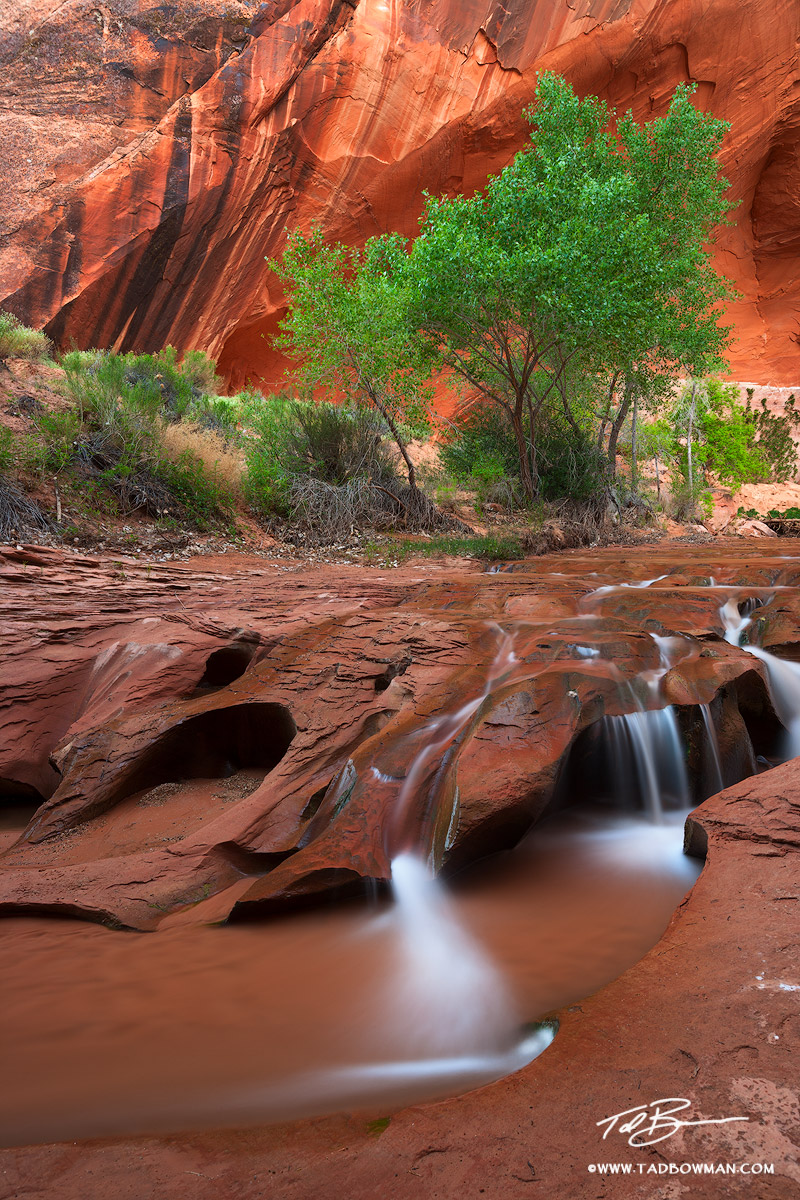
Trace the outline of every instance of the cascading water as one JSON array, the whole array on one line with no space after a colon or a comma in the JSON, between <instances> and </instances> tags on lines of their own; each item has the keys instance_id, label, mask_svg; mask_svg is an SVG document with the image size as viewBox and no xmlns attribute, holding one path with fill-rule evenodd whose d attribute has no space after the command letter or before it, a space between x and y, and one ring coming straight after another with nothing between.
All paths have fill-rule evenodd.
<instances>
[{"instance_id":1,"label":"cascading water","mask_svg":"<svg viewBox=\"0 0 800 1200\"><path fill-rule=\"evenodd\" d=\"M784 755L787 759L800 756L800 664L781 659L757 646L740 642L742 635L752 623L752 613L756 608L746 603L741 605L733 596L719 609L727 642L753 655L763 662L767 673L772 701L778 717L786 731Z\"/></svg>"},{"instance_id":2,"label":"cascading water","mask_svg":"<svg viewBox=\"0 0 800 1200\"><path fill-rule=\"evenodd\" d=\"M512 636L497 626L498 646L481 695L430 723L424 745L418 750L400 790L387 838L391 853L391 877L395 906L394 918L400 937L401 962L386 1002L406 1032L406 1044L422 1056L414 1068L408 1063L402 1070L443 1072L450 1076L460 1063L468 1074L478 1071L491 1077L507 1073L541 1053L554 1037L551 1029L544 1025L520 1043L520 1023L498 972L457 921L434 871L433 829L436 825L435 800L438 770L426 795L421 795L424 778L431 765L443 757L480 706L516 663ZM448 838L457 818L457 798L448 819ZM418 812L421 799L429 811Z\"/></svg>"},{"instance_id":3,"label":"cascading water","mask_svg":"<svg viewBox=\"0 0 800 1200\"><path fill-rule=\"evenodd\" d=\"M498 626L493 626L498 636L497 650L488 672L482 692L453 712L444 714L427 725L423 744L414 757L396 800L392 817L386 835L388 852L392 861L398 854L412 851L421 844L432 841L430 826L436 820L435 805L436 776L431 787L424 792L422 786L426 772L433 762L441 761L445 752L463 730L484 701L506 676L516 662L513 636ZM450 812L449 825L455 820L456 812ZM427 811L419 811L420 803Z\"/></svg>"},{"instance_id":4,"label":"cascading water","mask_svg":"<svg viewBox=\"0 0 800 1200\"><path fill-rule=\"evenodd\" d=\"M660 823L663 818L664 800L669 800L672 808L689 809L689 791L684 760L683 747L673 709L669 707L603 718L608 742L612 773L622 794L637 797L652 819Z\"/></svg>"},{"instance_id":5,"label":"cascading water","mask_svg":"<svg viewBox=\"0 0 800 1200\"><path fill-rule=\"evenodd\" d=\"M514 1011L503 982L478 947L458 924L442 885L420 859L413 854L401 854L392 861L392 887L396 905L395 923L400 937L400 984L393 984L388 1002L395 1011L397 1019L407 1026L411 1047L421 1054L509 1050L510 1031L519 1028L520 1018Z\"/></svg>"},{"instance_id":6,"label":"cascading water","mask_svg":"<svg viewBox=\"0 0 800 1200\"><path fill-rule=\"evenodd\" d=\"M711 782L713 792L721 791L725 786L723 776L719 743L716 730L708 704L699 705L707 736L707 745L711 762Z\"/></svg>"},{"instance_id":7,"label":"cascading water","mask_svg":"<svg viewBox=\"0 0 800 1200\"><path fill-rule=\"evenodd\" d=\"M604 719L613 776L618 780L623 793L637 797L652 820L660 823L663 819L664 799L670 800L670 807L689 809L689 789L684 760L683 746L672 706L643 710ZM657 703L663 676L682 656L686 640L682 637L650 634L659 651L659 667L642 672L651 700Z\"/></svg>"}]
</instances>

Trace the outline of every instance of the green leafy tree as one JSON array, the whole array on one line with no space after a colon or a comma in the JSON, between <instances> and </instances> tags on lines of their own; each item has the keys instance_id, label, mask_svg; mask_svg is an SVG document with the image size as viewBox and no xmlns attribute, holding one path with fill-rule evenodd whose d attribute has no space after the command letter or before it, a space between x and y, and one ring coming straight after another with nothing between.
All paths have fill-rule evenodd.
<instances>
[{"instance_id":1,"label":"green leafy tree","mask_svg":"<svg viewBox=\"0 0 800 1200\"><path fill-rule=\"evenodd\" d=\"M548 73L541 77L531 112L532 142L508 167L473 198L429 198L408 264L417 325L464 384L504 410L513 430L524 492L530 500L537 494L537 421L549 397L558 398L566 420L577 428L571 383L576 377L606 376L608 405L596 417L609 427L609 458L612 464L619 431L637 397L642 380L716 366L730 332L718 325L717 304L729 291L711 267L707 245L728 207L715 156L727 126L691 105L691 88L678 87L666 116L640 128L628 113L612 131L607 107L594 96L581 101L563 79Z\"/></svg>"},{"instance_id":2,"label":"green leafy tree","mask_svg":"<svg viewBox=\"0 0 800 1200\"><path fill-rule=\"evenodd\" d=\"M736 488L743 484L770 481L783 482L796 476L796 449L791 432L798 423L789 407L782 416L769 412L765 400L756 408L749 399L746 406L741 405L736 385L723 383L715 377L691 380L670 408L669 419L676 435L680 464L690 489L694 489L700 476L704 482L707 471L713 473L720 481Z\"/></svg>"},{"instance_id":3,"label":"green leafy tree","mask_svg":"<svg viewBox=\"0 0 800 1200\"><path fill-rule=\"evenodd\" d=\"M283 335L278 344L298 361L297 378L300 386L312 391L321 386L355 404L370 404L385 422L405 463L412 492L417 490L415 469L407 445L405 425L425 423L430 392L430 376L437 355L409 322L410 312L404 272L405 241L396 234L370 240L362 251L339 244L325 245L320 230L314 229L308 238L300 232L292 233L281 261L273 264L286 282L291 307L282 325Z\"/></svg>"}]
</instances>

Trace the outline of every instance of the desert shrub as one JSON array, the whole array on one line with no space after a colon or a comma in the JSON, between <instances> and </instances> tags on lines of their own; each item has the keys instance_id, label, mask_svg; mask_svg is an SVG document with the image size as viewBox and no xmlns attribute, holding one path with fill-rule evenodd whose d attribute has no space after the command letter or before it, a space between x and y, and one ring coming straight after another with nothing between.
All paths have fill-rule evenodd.
<instances>
[{"instance_id":1,"label":"desert shrub","mask_svg":"<svg viewBox=\"0 0 800 1200\"><path fill-rule=\"evenodd\" d=\"M182 363L178 364L176 351L170 346L156 354L119 354L101 351L72 351L62 356L61 363L65 371L67 387L83 413L92 414L102 421L111 411L120 405L172 421L180 420L191 406L201 401L206 393L206 385L217 383L213 362L200 352L189 352Z\"/></svg>"},{"instance_id":2,"label":"desert shrub","mask_svg":"<svg viewBox=\"0 0 800 1200\"><path fill-rule=\"evenodd\" d=\"M242 421L246 431L244 449L246 465L245 493L252 508L263 516L287 516L290 508L289 497L290 473L286 450L291 420L291 400L282 394L264 397L259 393L247 393L242 396Z\"/></svg>"},{"instance_id":3,"label":"desert shrub","mask_svg":"<svg viewBox=\"0 0 800 1200\"><path fill-rule=\"evenodd\" d=\"M360 407L347 408L327 403L320 404L296 402L292 405L287 444L288 460L293 474L307 474L329 483L342 485L354 479L367 477L378 483L391 481L395 475L391 458L384 442L386 427L373 410Z\"/></svg>"},{"instance_id":4,"label":"desert shrub","mask_svg":"<svg viewBox=\"0 0 800 1200\"><path fill-rule=\"evenodd\" d=\"M546 501L555 501L567 498L578 502L589 503L606 489L606 459L584 430L571 428L562 413L554 409L544 409L537 424L536 463L539 479L539 496Z\"/></svg>"},{"instance_id":5,"label":"desert shrub","mask_svg":"<svg viewBox=\"0 0 800 1200\"><path fill-rule=\"evenodd\" d=\"M179 365L175 350L169 347L155 355L73 351L62 357L68 391L76 403L74 449L88 478L99 482L114 495L123 513L142 509L154 517L183 515L203 527L223 516L240 489L241 469L238 459L217 434L195 418L216 414L216 424L230 423L218 398L206 396L200 388L216 384L214 364L199 352L189 353ZM39 421L46 447L47 470L71 431L57 427L64 415L50 414Z\"/></svg>"},{"instance_id":6,"label":"desert shrub","mask_svg":"<svg viewBox=\"0 0 800 1200\"><path fill-rule=\"evenodd\" d=\"M513 479L518 477L518 465L515 445L510 423L503 412L487 405L477 405L448 425L444 433L440 455L443 466L463 483L481 482L489 486L502 478Z\"/></svg>"},{"instance_id":7,"label":"desert shrub","mask_svg":"<svg viewBox=\"0 0 800 1200\"><path fill-rule=\"evenodd\" d=\"M221 387L221 381L217 374L216 363L203 352L198 350L192 350L185 353L180 364L179 371L182 377L187 380L195 390L205 395L215 395Z\"/></svg>"},{"instance_id":8,"label":"desert shrub","mask_svg":"<svg viewBox=\"0 0 800 1200\"><path fill-rule=\"evenodd\" d=\"M164 426L161 433L161 444L166 456L174 462L187 453L200 461L207 474L218 479L221 488L233 497L240 492L242 484L243 462L241 452L231 447L224 437L214 430L186 422Z\"/></svg>"},{"instance_id":9,"label":"desert shrub","mask_svg":"<svg viewBox=\"0 0 800 1200\"><path fill-rule=\"evenodd\" d=\"M674 477L666 508L668 513L675 521L696 521L699 515L706 517L710 515L713 510L713 498L711 492L702 481L695 481L694 486L690 486L688 479L684 473Z\"/></svg>"},{"instance_id":10,"label":"desert shrub","mask_svg":"<svg viewBox=\"0 0 800 1200\"><path fill-rule=\"evenodd\" d=\"M245 448L247 467L246 488L249 500L255 509L267 515L293 516L310 525L320 519L326 496L333 507L329 526L341 529L362 519L351 514L362 510L353 497L364 492L357 484L368 481L373 490L389 487L396 479L390 453L383 439L383 428L377 416L369 410L297 401L283 395L264 398L256 395L249 398L243 406L242 419L248 430ZM333 504L333 493L326 489L354 485ZM323 487L306 486L309 480Z\"/></svg>"},{"instance_id":11,"label":"desert shrub","mask_svg":"<svg viewBox=\"0 0 800 1200\"><path fill-rule=\"evenodd\" d=\"M37 415L34 426L34 437L31 444L32 450L32 466L40 471L55 475L61 473L77 453L81 429L81 425L78 415L75 411L52 412L44 410Z\"/></svg>"},{"instance_id":12,"label":"desert shrub","mask_svg":"<svg viewBox=\"0 0 800 1200\"><path fill-rule=\"evenodd\" d=\"M17 454L16 439L14 433L8 427L0 425L0 475L5 475L15 466Z\"/></svg>"},{"instance_id":13,"label":"desert shrub","mask_svg":"<svg viewBox=\"0 0 800 1200\"><path fill-rule=\"evenodd\" d=\"M237 397L231 397L205 395L193 401L187 410L186 419L203 428L211 430L221 435L229 443L240 441L241 413Z\"/></svg>"},{"instance_id":14,"label":"desert shrub","mask_svg":"<svg viewBox=\"0 0 800 1200\"><path fill-rule=\"evenodd\" d=\"M241 456L232 449L221 435L214 431L197 425L182 422L176 425L165 425L161 432L161 447L164 461L172 465L172 478L179 497L184 496L187 504L193 495L193 503L209 516L214 510L228 508L241 493L243 468Z\"/></svg>"},{"instance_id":15,"label":"desert shrub","mask_svg":"<svg viewBox=\"0 0 800 1200\"><path fill-rule=\"evenodd\" d=\"M454 475L476 491L479 502L492 501L510 508L523 504L517 448L509 416L495 406L478 405L452 424L445 435L441 455L443 463ZM535 431L535 456L531 463L537 484L537 500L554 501L567 497L578 500L587 500L605 488L605 461L584 430L574 429L555 405L545 405L537 417Z\"/></svg>"},{"instance_id":16,"label":"desert shrub","mask_svg":"<svg viewBox=\"0 0 800 1200\"><path fill-rule=\"evenodd\" d=\"M380 485L365 476L353 478L342 484L334 484L310 475L297 475L290 478L287 493L289 510L292 520L309 540L327 543L343 540L358 530L369 528L382 530L400 528L410 531L461 530L471 534L470 528L456 518L444 513L419 489L413 489L397 477Z\"/></svg>"},{"instance_id":17,"label":"desert shrub","mask_svg":"<svg viewBox=\"0 0 800 1200\"><path fill-rule=\"evenodd\" d=\"M174 502L201 528L206 528L220 518L231 504L232 495L222 479L215 473L207 469L202 459L186 448L176 459L166 458L157 463L154 477L166 487Z\"/></svg>"},{"instance_id":18,"label":"desert shrub","mask_svg":"<svg viewBox=\"0 0 800 1200\"><path fill-rule=\"evenodd\" d=\"M7 542L15 539L47 530L50 524L37 504L26 496L22 490L0 473L0 542Z\"/></svg>"},{"instance_id":19,"label":"desert shrub","mask_svg":"<svg viewBox=\"0 0 800 1200\"><path fill-rule=\"evenodd\" d=\"M50 351L50 342L44 333L25 326L11 313L0 310L0 363L4 363L7 358L21 358L29 360L40 360L46 358Z\"/></svg>"}]
</instances>

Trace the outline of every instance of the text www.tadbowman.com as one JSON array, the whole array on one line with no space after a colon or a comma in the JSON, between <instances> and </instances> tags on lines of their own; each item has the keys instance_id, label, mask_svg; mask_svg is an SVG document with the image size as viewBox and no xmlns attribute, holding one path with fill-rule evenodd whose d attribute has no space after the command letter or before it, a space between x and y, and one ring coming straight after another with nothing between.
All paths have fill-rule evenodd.
<instances>
[{"instance_id":1,"label":"text www.tadbowman.com","mask_svg":"<svg viewBox=\"0 0 800 1200\"><path fill-rule=\"evenodd\" d=\"M644 1174L669 1175L774 1175L774 1164L758 1163L662 1163L603 1163L589 1164L588 1172L603 1175L640 1175Z\"/></svg>"}]
</instances>

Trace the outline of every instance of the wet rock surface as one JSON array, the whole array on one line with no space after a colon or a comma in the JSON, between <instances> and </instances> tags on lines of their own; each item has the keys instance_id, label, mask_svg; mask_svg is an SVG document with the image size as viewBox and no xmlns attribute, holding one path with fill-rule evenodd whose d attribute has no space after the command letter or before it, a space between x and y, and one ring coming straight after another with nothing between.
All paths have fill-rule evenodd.
<instances>
[{"instance_id":1,"label":"wet rock surface","mask_svg":"<svg viewBox=\"0 0 800 1200\"><path fill-rule=\"evenodd\" d=\"M5 673L1 767L4 795L30 805L30 822L0 858L0 905L6 911L59 911L141 930L163 923L261 915L297 904L361 893L389 879L391 857L408 847L423 845L445 873L517 841L542 813L573 801L569 753L606 717L675 704L690 745L699 738L699 704L709 707L734 780L750 770L756 754L773 762L779 728L761 661L724 640L720 609L726 601L758 603L750 636L789 659L799 653L796 581L800 566L780 541L781 552L716 550L712 568L706 547L577 553L501 566L500 571L288 567L258 561L220 570L95 559L35 548L6 551L2 560Z\"/></svg>"}]
</instances>

